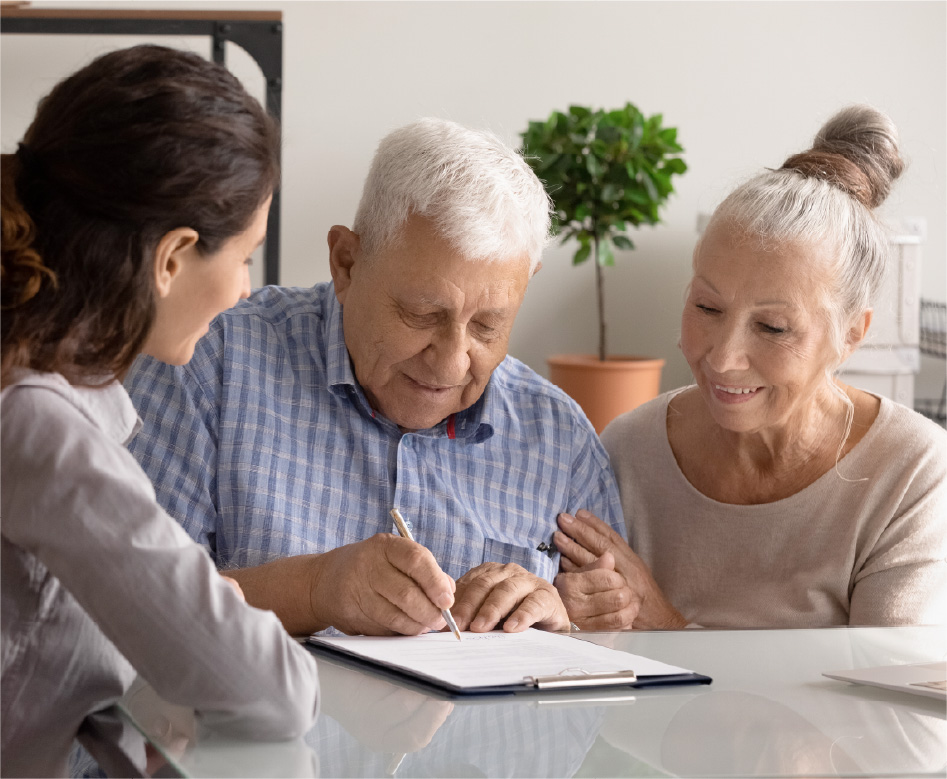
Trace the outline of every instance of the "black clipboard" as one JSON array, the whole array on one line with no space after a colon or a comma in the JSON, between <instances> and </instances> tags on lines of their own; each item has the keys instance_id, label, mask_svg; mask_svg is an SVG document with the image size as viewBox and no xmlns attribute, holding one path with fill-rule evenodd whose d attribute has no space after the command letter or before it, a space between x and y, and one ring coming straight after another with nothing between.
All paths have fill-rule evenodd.
<instances>
[{"instance_id":1,"label":"black clipboard","mask_svg":"<svg viewBox=\"0 0 947 779\"><path fill-rule=\"evenodd\" d=\"M499 684L456 684L435 674L430 674L417 667L407 667L391 662L381 661L358 651L356 645L349 641L339 641L339 637L313 635L308 640L308 649L318 656L324 656L347 665L379 673L387 678L445 694L451 697L473 697L518 694L534 694L582 691L606 692L612 690L644 689L680 685L705 685L713 682L708 676L680 669L681 673L651 674L638 674L628 666L607 671L588 672L576 667L563 669L556 673L524 674L519 682ZM591 645L614 654L619 665L624 654L630 662L637 656L597 645ZM572 641L568 635L557 634L543 634L548 637L555 635L557 640Z\"/></svg>"}]
</instances>

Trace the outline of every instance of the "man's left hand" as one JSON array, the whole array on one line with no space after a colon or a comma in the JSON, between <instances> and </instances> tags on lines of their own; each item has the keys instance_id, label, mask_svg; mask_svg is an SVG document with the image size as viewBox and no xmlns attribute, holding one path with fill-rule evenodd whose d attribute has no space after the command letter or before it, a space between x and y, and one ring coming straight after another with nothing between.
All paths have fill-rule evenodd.
<instances>
[{"instance_id":1,"label":"man's left hand","mask_svg":"<svg viewBox=\"0 0 947 779\"><path fill-rule=\"evenodd\" d=\"M456 582L455 602L451 611L459 629L480 632L493 631L501 622L505 632L519 632L531 626L547 630L564 630L569 628L569 617L558 593L554 586L516 564L487 562L471 570Z\"/></svg>"}]
</instances>

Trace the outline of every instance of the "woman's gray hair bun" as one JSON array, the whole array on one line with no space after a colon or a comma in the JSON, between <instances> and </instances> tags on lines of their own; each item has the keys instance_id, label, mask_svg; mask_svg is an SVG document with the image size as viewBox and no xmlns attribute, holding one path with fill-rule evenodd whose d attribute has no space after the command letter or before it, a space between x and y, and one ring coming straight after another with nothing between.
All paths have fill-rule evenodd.
<instances>
[{"instance_id":1,"label":"woman's gray hair bun","mask_svg":"<svg viewBox=\"0 0 947 779\"><path fill-rule=\"evenodd\" d=\"M825 123L815 138L812 149L789 157L781 168L796 171L807 177L821 179L841 189L870 209L876 208L883 203L889 194L893 183L903 172L905 165L900 152L897 129L888 116L870 106L854 105L841 110Z\"/></svg>"}]
</instances>

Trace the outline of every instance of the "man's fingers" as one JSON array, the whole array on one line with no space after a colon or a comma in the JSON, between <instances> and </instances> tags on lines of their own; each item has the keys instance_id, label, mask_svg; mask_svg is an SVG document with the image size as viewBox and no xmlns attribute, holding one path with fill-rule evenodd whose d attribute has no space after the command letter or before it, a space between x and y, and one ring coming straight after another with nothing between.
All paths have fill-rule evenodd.
<instances>
[{"instance_id":1,"label":"man's fingers","mask_svg":"<svg viewBox=\"0 0 947 779\"><path fill-rule=\"evenodd\" d=\"M378 534L370 538L326 553L322 559L330 561L323 589L330 582L335 593L347 593L345 598L325 594L324 598L334 626L347 634L387 635L393 633L412 635L443 628L444 624L440 606L432 601L432 596L447 604L453 602L453 581L439 568L430 552L416 543L388 534Z\"/></svg>"},{"instance_id":2,"label":"man's fingers","mask_svg":"<svg viewBox=\"0 0 947 779\"><path fill-rule=\"evenodd\" d=\"M502 629L507 632L521 632L529 627L534 626L547 630L566 630L569 626L569 618L565 608L556 590L551 587L531 591L507 618Z\"/></svg>"},{"instance_id":3,"label":"man's fingers","mask_svg":"<svg viewBox=\"0 0 947 779\"><path fill-rule=\"evenodd\" d=\"M409 577L421 590L432 604L438 609L450 608L453 604L456 586L452 578L441 570L430 551L421 545L403 538L391 537L385 549L386 556L391 565Z\"/></svg>"},{"instance_id":4,"label":"man's fingers","mask_svg":"<svg viewBox=\"0 0 947 779\"><path fill-rule=\"evenodd\" d=\"M444 626L444 620L439 610L433 607L408 577L396 571L396 576L389 577L383 591L370 591L366 593L355 593L355 602L363 616L354 632L369 635L417 635L433 630L438 630Z\"/></svg>"},{"instance_id":5,"label":"man's fingers","mask_svg":"<svg viewBox=\"0 0 947 779\"><path fill-rule=\"evenodd\" d=\"M516 576L516 570L519 566L489 562L476 567L459 579L455 603L452 613L460 630L472 629L472 623L479 616L484 604L496 586L505 580ZM489 630L504 615L500 614L489 627L477 627L482 630ZM485 623L490 624L489 618L484 614Z\"/></svg>"},{"instance_id":6,"label":"man's fingers","mask_svg":"<svg viewBox=\"0 0 947 779\"><path fill-rule=\"evenodd\" d=\"M464 575L458 582L456 607L452 612L460 628L481 632L495 629L505 618L504 629L517 632L533 624L549 629L565 629L568 625L568 618L558 593L549 583L514 564L490 563L481 565Z\"/></svg>"},{"instance_id":7,"label":"man's fingers","mask_svg":"<svg viewBox=\"0 0 947 779\"><path fill-rule=\"evenodd\" d=\"M534 585L532 581L511 571L503 565L483 572L471 585L472 602L477 602L477 606L471 617L469 629L479 633L494 629L502 619L508 615L530 591Z\"/></svg>"},{"instance_id":8,"label":"man's fingers","mask_svg":"<svg viewBox=\"0 0 947 779\"><path fill-rule=\"evenodd\" d=\"M457 590L455 596L455 604L450 610L460 631L469 629L472 622L495 584L503 578L500 574L486 563L473 569L460 578L457 583Z\"/></svg>"},{"instance_id":9,"label":"man's fingers","mask_svg":"<svg viewBox=\"0 0 947 779\"><path fill-rule=\"evenodd\" d=\"M445 624L440 608L433 604L426 594L419 587L417 581L407 574L398 569L391 568L383 578L378 581L376 591L377 597L372 602L376 612L370 616L377 621L379 613L387 620L381 623L405 635L412 635L429 630L440 630Z\"/></svg>"}]
</instances>

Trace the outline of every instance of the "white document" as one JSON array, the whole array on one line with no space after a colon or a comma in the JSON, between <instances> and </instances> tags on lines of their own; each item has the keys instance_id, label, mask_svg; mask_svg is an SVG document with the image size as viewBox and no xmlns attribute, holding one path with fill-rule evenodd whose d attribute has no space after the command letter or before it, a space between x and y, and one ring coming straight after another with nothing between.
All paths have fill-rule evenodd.
<instances>
[{"instance_id":1,"label":"white document","mask_svg":"<svg viewBox=\"0 0 947 779\"><path fill-rule=\"evenodd\" d=\"M473 689L524 686L528 677L551 676L575 676L632 671L639 677L693 676L691 671L636 655L572 638L567 635L529 629L519 633L490 632L486 633L463 632L460 643L450 632L431 633L410 637L332 637L312 636L309 642L352 656L460 691ZM694 681L710 681L703 677L695 677Z\"/></svg>"},{"instance_id":2,"label":"white document","mask_svg":"<svg viewBox=\"0 0 947 779\"><path fill-rule=\"evenodd\" d=\"M947 700L947 660L938 662L895 665L827 672L822 675L837 680L863 684L940 699Z\"/></svg>"}]
</instances>

